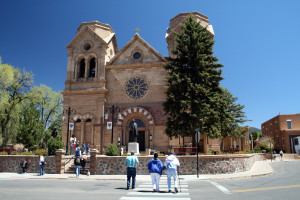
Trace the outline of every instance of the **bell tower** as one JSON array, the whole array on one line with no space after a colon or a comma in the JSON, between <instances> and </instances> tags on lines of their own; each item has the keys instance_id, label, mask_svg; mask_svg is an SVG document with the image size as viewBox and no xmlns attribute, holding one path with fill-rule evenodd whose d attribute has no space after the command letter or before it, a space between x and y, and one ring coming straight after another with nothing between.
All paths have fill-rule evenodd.
<instances>
[{"instance_id":1,"label":"bell tower","mask_svg":"<svg viewBox=\"0 0 300 200\"><path fill-rule=\"evenodd\" d=\"M209 21L207 16L204 15L197 12L190 12L186 13L181 13L177 15L170 20L169 28L167 29L165 37L168 45L169 56L173 58L172 49L173 51L176 47L175 40L175 36L172 32L172 31L176 32L180 32L181 30L180 26L189 15L193 15L196 21L202 25L204 27L206 27L209 32L214 36L214 33L212 25L209 25Z\"/></svg>"}]
</instances>

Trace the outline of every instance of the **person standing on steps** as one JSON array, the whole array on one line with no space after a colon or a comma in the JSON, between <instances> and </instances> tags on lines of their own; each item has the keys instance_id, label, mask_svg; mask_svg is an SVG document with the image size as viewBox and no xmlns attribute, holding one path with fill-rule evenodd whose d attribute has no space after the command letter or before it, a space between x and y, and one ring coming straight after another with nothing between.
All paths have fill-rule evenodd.
<instances>
[{"instance_id":1,"label":"person standing on steps","mask_svg":"<svg viewBox=\"0 0 300 200\"><path fill-rule=\"evenodd\" d=\"M171 152L171 155L167 157L164 163L164 165L167 169L167 178L168 188L168 192L171 192L171 179L173 176L174 181L175 193L178 193L177 184L177 170L178 170L180 165L179 161L175 155L175 152Z\"/></svg>"},{"instance_id":2,"label":"person standing on steps","mask_svg":"<svg viewBox=\"0 0 300 200\"><path fill-rule=\"evenodd\" d=\"M132 176L132 189L135 189L136 175L136 169L138 168L139 164L138 158L134 155L134 152L131 152L131 155L126 158L125 162L127 166L127 190L129 189L130 185L130 180Z\"/></svg>"},{"instance_id":3,"label":"person standing on steps","mask_svg":"<svg viewBox=\"0 0 300 200\"><path fill-rule=\"evenodd\" d=\"M150 160L149 159L148 165L148 169L150 173L152 181L153 191L155 192L159 192L159 185L160 177L162 173L162 172L165 168L162 163L158 158L158 154L156 153L154 153L154 158Z\"/></svg>"}]
</instances>

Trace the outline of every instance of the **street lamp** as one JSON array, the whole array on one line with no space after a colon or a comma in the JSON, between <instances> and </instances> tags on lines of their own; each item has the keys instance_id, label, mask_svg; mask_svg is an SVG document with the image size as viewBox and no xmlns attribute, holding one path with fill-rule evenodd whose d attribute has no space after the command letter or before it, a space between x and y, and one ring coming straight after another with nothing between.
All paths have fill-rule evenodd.
<instances>
[{"instance_id":1,"label":"street lamp","mask_svg":"<svg viewBox=\"0 0 300 200\"><path fill-rule=\"evenodd\" d=\"M109 116L108 112L109 110L112 115L112 131L111 144L113 144L113 137L114 121L114 115L117 110L118 112L118 119L121 119L121 116L120 109L117 105L116 108L113 104L111 108L107 108L106 111L105 115L105 119L108 120L108 116Z\"/></svg>"},{"instance_id":2,"label":"street lamp","mask_svg":"<svg viewBox=\"0 0 300 200\"><path fill-rule=\"evenodd\" d=\"M74 112L73 118L75 122L77 119L76 111L75 109L71 109L69 106L68 109L63 110L63 122L65 119L64 113L65 114L68 116L67 133L66 149L66 155L68 155L68 148L69 132L69 123L70 117Z\"/></svg>"}]
</instances>

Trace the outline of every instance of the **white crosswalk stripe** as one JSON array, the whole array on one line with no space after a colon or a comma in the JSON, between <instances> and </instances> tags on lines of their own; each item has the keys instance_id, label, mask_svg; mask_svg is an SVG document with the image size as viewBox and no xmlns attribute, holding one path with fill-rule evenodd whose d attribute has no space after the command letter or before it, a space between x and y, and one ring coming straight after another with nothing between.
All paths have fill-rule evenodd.
<instances>
[{"instance_id":1,"label":"white crosswalk stripe","mask_svg":"<svg viewBox=\"0 0 300 200\"><path fill-rule=\"evenodd\" d=\"M121 197L120 200L190 200L189 193L188 185L186 181L182 180L180 180L181 185L178 185L178 191L180 192L176 193L174 191L174 183L172 179L172 189L171 187L172 192L170 193L168 192L168 188L167 181L165 180L161 180L160 183L160 192L153 192L153 190L151 182L145 182L140 185L139 185L133 190L129 190L126 196Z\"/></svg>"}]
</instances>

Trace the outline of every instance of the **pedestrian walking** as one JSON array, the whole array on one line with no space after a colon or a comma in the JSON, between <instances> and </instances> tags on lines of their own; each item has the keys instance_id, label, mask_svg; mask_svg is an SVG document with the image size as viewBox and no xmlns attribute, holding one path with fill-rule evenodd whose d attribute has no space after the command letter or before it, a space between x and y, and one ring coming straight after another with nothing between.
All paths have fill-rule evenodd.
<instances>
[{"instance_id":1,"label":"pedestrian walking","mask_svg":"<svg viewBox=\"0 0 300 200\"><path fill-rule=\"evenodd\" d=\"M79 178L81 163L81 158L77 156L76 157L76 153L75 153L75 157L74 161L75 167L76 178ZM79 150L80 153L80 151L79 146L76 151Z\"/></svg>"},{"instance_id":2,"label":"pedestrian walking","mask_svg":"<svg viewBox=\"0 0 300 200\"><path fill-rule=\"evenodd\" d=\"M86 143L86 154L89 155L90 155L90 150L89 143Z\"/></svg>"},{"instance_id":3,"label":"pedestrian walking","mask_svg":"<svg viewBox=\"0 0 300 200\"><path fill-rule=\"evenodd\" d=\"M40 172L40 176L43 176L44 174L44 167L46 163L45 164L45 159L43 155L39 155L39 160Z\"/></svg>"},{"instance_id":4,"label":"pedestrian walking","mask_svg":"<svg viewBox=\"0 0 300 200\"><path fill-rule=\"evenodd\" d=\"M82 174L84 173L85 169L86 162L87 160L87 156L85 154L85 152L84 152L82 157L81 160Z\"/></svg>"},{"instance_id":5,"label":"pedestrian walking","mask_svg":"<svg viewBox=\"0 0 300 200\"><path fill-rule=\"evenodd\" d=\"M24 173L26 173L28 165L28 162L25 158L24 160L21 164L23 174Z\"/></svg>"},{"instance_id":6,"label":"pedestrian walking","mask_svg":"<svg viewBox=\"0 0 300 200\"><path fill-rule=\"evenodd\" d=\"M75 153L75 158L81 158L81 154L80 147L77 147Z\"/></svg>"},{"instance_id":7,"label":"pedestrian walking","mask_svg":"<svg viewBox=\"0 0 300 200\"><path fill-rule=\"evenodd\" d=\"M165 168L162 163L158 158L158 154L156 153L154 153L154 158L150 160L149 159L148 165L148 169L150 173L152 181L153 191L156 192L156 191L159 192L159 187L160 177L162 173L162 172Z\"/></svg>"},{"instance_id":8,"label":"pedestrian walking","mask_svg":"<svg viewBox=\"0 0 300 200\"><path fill-rule=\"evenodd\" d=\"M180 165L179 161L175 155L175 152L172 152L170 156L167 157L164 163L164 165L167 169L167 178L168 188L168 192L171 192L171 179L173 176L174 182L175 193L178 193L177 184L177 170L178 170Z\"/></svg>"},{"instance_id":9,"label":"pedestrian walking","mask_svg":"<svg viewBox=\"0 0 300 200\"><path fill-rule=\"evenodd\" d=\"M280 154L279 152L281 159L282 162L283 160L283 152L284 151L280 150Z\"/></svg>"},{"instance_id":10,"label":"pedestrian walking","mask_svg":"<svg viewBox=\"0 0 300 200\"><path fill-rule=\"evenodd\" d=\"M85 153L86 149L86 145L84 140L82 144L82 153Z\"/></svg>"},{"instance_id":11,"label":"pedestrian walking","mask_svg":"<svg viewBox=\"0 0 300 200\"><path fill-rule=\"evenodd\" d=\"M136 177L136 169L138 168L139 164L138 158L134 155L134 152L131 152L131 155L126 158L125 162L127 166L127 191L130 187L130 181L132 177L132 189L135 189Z\"/></svg>"}]
</instances>

